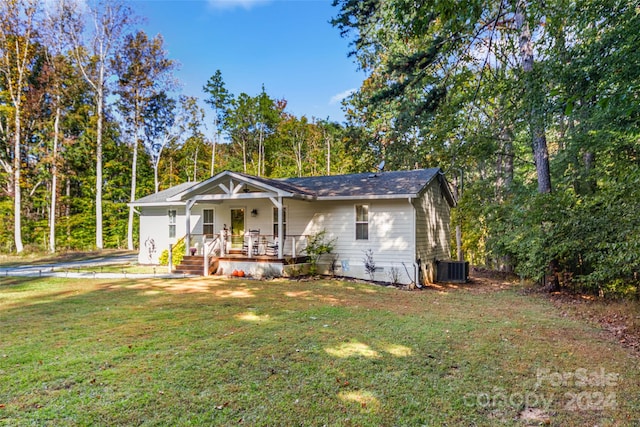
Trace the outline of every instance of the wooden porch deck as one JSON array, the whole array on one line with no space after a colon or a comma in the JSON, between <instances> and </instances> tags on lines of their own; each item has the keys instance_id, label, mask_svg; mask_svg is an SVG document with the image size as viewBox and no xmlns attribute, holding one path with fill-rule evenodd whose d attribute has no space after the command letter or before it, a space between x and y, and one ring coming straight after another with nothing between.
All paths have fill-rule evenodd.
<instances>
[{"instance_id":1,"label":"wooden porch deck","mask_svg":"<svg viewBox=\"0 0 640 427\"><path fill-rule=\"evenodd\" d=\"M240 252L236 253L233 252L220 257L211 257L209 273L215 275L228 275L234 270L241 270L252 275L259 275L261 271L271 268L283 274L285 266L300 264L304 264L308 262L308 256L299 256L295 257L287 256L280 258L276 256L264 255L246 255ZM174 272L204 276L204 256L197 256L185 256L181 264L174 268Z\"/></svg>"}]
</instances>

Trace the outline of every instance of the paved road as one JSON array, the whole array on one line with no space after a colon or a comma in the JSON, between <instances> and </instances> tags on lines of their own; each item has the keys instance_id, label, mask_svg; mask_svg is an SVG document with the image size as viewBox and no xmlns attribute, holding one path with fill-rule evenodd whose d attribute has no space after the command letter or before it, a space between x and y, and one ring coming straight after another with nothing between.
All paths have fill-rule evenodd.
<instances>
[{"instance_id":1,"label":"paved road","mask_svg":"<svg viewBox=\"0 0 640 427\"><path fill-rule=\"evenodd\" d=\"M3 277L13 277L17 276L26 277L57 277L80 278L172 278L186 277L184 274L169 274L166 267L158 266L155 274L101 272L101 266L124 265L135 264L137 261L137 254L128 254L124 255L107 255L103 257L75 261L43 264L37 264L7 267L0 267L0 284ZM79 269L86 270L82 272L74 271ZM85 271L90 269L94 271Z\"/></svg>"}]
</instances>

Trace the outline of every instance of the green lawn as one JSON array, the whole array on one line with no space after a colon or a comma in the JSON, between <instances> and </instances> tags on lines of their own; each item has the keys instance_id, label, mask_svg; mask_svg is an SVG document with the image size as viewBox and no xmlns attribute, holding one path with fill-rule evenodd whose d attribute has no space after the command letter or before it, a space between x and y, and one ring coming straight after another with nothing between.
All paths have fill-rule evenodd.
<instances>
[{"instance_id":1,"label":"green lawn","mask_svg":"<svg viewBox=\"0 0 640 427\"><path fill-rule=\"evenodd\" d=\"M544 298L525 294L516 287L478 292L471 287L410 292L364 284L327 280L292 282L208 278L165 280L118 280L86 281L38 278L0 278L0 425L224 425L303 426L536 425L578 426L637 425L640 421L640 376L638 359L597 328L564 315Z\"/></svg>"}]
</instances>

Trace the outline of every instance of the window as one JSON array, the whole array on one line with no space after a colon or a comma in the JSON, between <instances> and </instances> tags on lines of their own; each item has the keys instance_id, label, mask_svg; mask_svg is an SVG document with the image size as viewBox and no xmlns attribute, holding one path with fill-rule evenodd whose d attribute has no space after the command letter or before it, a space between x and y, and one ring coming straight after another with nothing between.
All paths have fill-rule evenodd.
<instances>
[{"instance_id":1,"label":"window","mask_svg":"<svg viewBox=\"0 0 640 427\"><path fill-rule=\"evenodd\" d=\"M203 234L209 237L212 237L214 233L214 209L203 209Z\"/></svg>"},{"instance_id":2,"label":"window","mask_svg":"<svg viewBox=\"0 0 640 427\"><path fill-rule=\"evenodd\" d=\"M176 210L169 210L168 212L169 224L169 238L175 238L176 236Z\"/></svg>"},{"instance_id":3,"label":"window","mask_svg":"<svg viewBox=\"0 0 640 427\"><path fill-rule=\"evenodd\" d=\"M369 205L356 205L356 219L355 223L356 227L356 240L368 240L369 210Z\"/></svg>"},{"instance_id":4,"label":"window","mask_svg":"<svg viewBox=\"0 0 640 427\"><path fill-rule=\"evenodd\" d=\"M278 208L274 206L273 211L273 233L274 237L278 237ZM286 237L287 227L286 228L287 218L287 210L285 206L283 209L283 237Z\"/></svg>"}]
</instances>

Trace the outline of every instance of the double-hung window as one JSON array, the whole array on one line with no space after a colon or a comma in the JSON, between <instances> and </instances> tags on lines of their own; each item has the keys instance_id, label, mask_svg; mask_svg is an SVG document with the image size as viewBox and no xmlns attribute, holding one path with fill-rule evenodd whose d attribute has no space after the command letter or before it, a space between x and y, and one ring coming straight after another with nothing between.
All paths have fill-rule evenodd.
<instances>
[{"instance_id":1,"label":"double-hung window","mask_svg":"<svg viewBox=\"0 0 640 427\"><path fill-rule=\"evenodd\" d=\"M369 205L356 205L355 209L356 211L355 225L356 229L356 240L368 240L369 212Z\"/></svg>"},{"instance_id":2,"label":"double-hung window","mask_svg":"<svg viewBox=\"0 0 640 427\"><path fill-rule=\"evenodd\" d=\"M203 233L205 236L212 237L214 233L214 209L203 209Z\"/></svg>"},{"instance_id":3,"label":"double-hung window","mask_svg":"<svg viewBox=\"0 0 640 427\"><path fill-rule=\"evenodd\" d=\"M175 238L176 236L176 210L169 210L168 213L169 233L169 238Z\"/></svg>"}]
</instances>

